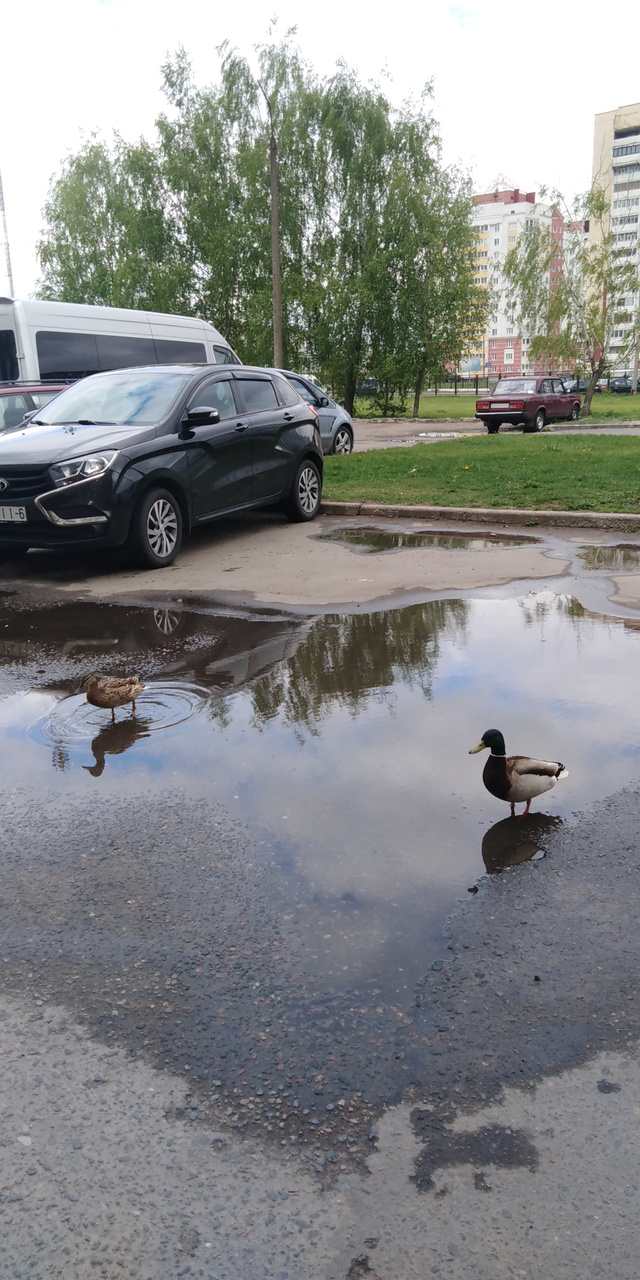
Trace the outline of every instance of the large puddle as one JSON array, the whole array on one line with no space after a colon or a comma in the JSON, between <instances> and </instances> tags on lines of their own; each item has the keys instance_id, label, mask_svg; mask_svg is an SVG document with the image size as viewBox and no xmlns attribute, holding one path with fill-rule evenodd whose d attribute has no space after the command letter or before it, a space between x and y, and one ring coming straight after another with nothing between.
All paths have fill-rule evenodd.
<instances>
[{"instance_id":1,"label":"large puddle","mask_svg":"<svg viewBox=\"0 0 640 1280\"><path fill-rule=\"evenodd\" d=\"M469 534L444 531L414 531L385 529L363 526L348 526L334 529L320 535L317 540L341 543L350 549L363 554L375 554L410 549L435 548L449 550L482 551L495 547L519 547L539 543L540 539L527 535L510 535L498 533Z\"/></svg>"},{"instance_id":2,"label":"large puddle","mask_svg":"<svg viewBox=\"0 0 640 1280\"><path fill-rule=\"evenodd\" d=\"M37 952L49 917L40 904L61 893L60 921L66 919L65 859L88 858L84 890L73 888L73 924L57 926L41 953L72 960L106 907L95 886L101 856L112 859L105 889L111 923L100 945L111 966L154 963L169 973L200 947L212 961L222 925L210 913L230 910L217 870L231 838L249 866L266 868L262 889L248 896L246 911L259 912L260 947L271 948L270 922L277 921L277 947L295 949L296 1013L288 1032L331 1040L341 1026L309 1014L304 999L331 1001L367 1017L367 1036L375 1035L376 1018L403 1018L417 980L447 951L442 927L449 912L485 870L496 872L543 853L551 832L574 812L638 779L640 766L639 633L621 621L588 616L573 598L542 592L515 599L443 600L387 610L304 619L268 611L256 618L82 603L6 614L0 628L0 736L5 804L5 883L19 904L4 933L10 947ZM515 823L482 786L483 757L467 754L488 726L503 730L508 750L564 761L570 776L538 801L529 820ZM147 686L132 715L128 707L111 714L88 706L78 688L82 676L90 671L139 673ZM209 960L199 959L190 981L201 984L189 1044L196 1046L213 1013ZM229 1007L228 1033L247 1080L259 1059ZM220 853L213 857L197 823L204 802L219 811ZM132 871L124 899L114 887L119 875L116 831ZM16 804L34 816L32 826L10 825ZM173 1031L182 1054L197 1053L181 1042L184 1014ZM114 950L113 937L127 936L127 952ZM175 805L177 844L166 804ZM241 918L224 925L244 937ZM157 926L160 899L166 929ZM227 814L236 826L225 836ZM55 853L57 871L46 870Z\"/></svg>"}]
</instances>

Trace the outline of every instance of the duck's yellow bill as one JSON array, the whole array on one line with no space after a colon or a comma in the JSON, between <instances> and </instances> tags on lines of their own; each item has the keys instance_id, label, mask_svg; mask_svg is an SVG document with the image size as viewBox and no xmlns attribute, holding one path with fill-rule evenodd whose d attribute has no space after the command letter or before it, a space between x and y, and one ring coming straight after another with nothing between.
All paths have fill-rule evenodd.
<instances>
[{"instance_id":1,"label":"duck's yellow bill","mask_svg":"<svg viewBox=\"0 0 640 1280\"><path fill-rule=\"evenodd\" d=\"M487 749L487 747L483 740L477 746L469 751L469 754L473 754L481 752L483 750Z\"/></svg>"}]
</instances>

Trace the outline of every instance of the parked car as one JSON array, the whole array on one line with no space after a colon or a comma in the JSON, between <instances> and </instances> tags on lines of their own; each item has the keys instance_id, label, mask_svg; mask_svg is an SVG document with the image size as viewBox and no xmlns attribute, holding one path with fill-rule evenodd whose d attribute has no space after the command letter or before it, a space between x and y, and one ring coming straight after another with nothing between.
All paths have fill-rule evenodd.
<instances>
[{"instance_id":1,"label":"parked car","mask_svg":"<svg viewBox=\"0 0 640 1280\"><path fill-rule=\"evenodd\" d=\"M578 420L582 401L576 392L567 393L562 380L556 377L514 377L500 379L491 395L476 401L476 416L486 424L489 433L497 433L502 422L517 425L521 424L526 432L538 432L549 421L559 419Z\"/></svg>"},{"instance_id":2,"label":"parked car","mask_svg":"<svg viewBox=\"0 0 640 1280\"><path fill-rule=\"evenodd\" d=\"M324 454L349 454L354 448L354 429L352 417L317 384L309 377L285 370L276 370L287 378L290 383L317 412L319 420Z\"/></svg>"},{"instance_id":3,"label":"parked car","mask_svg":"<svg viewBox=\"0 0 640 1280\"><path fill-rule=\"evenodd\" d=\"M631 394L633 387L633 381L631 377L621 376L610 379L609 390L615 394ZM636 391L640 390L640 377L636 384Z\"/></svg>"},{"instance_id":4,"label":"parked car","mask_svg":"<svg viewBox=\"0 0 640 1280\"><path fill-rule=\"evenodd\" d=\"M72 381L96 372L154 364L210 363L214 364L241 363L226 340L209 322L196 318L118 308L52 301L30 300L25 301L0 298L0 380L23 381L37 379Z\"/></svg>"},{"instance_id":5,"label":"parked car","mask_svg":"<svg viewBox=\"0 0 640 1280\"><path fill-rule=\"evenodd\" d=\"M589 384L589 380L585 379L578 379L562 375L562 379L566 392L577 392L581 395L586 394ZM602 390L600 383L597 383L594 393L601 394Z\"/></svg>"},{"instance_id":6,"label":"parked car","mask_svg":"<svg viewBox=\"0 0 640 1280\"><path fill-rule=\"evenodd\" d=\"M53 384L33 382L24 384L16 383L0 384L0 432L20 424L27 416L45 405L66 387L66 383Z\"/></svg>"},{"instance_id":7,"label":"parked car","mask_svg":"<svg viewBox=\"0 0 640 1280\"><path fill-rule=\"evenodd\" d=\"M324 466L317 413L282 376L246 366L202 367L168 365L115 371L90 376L68 387L26 425L12 427L0 434L0 550L14 553L32 548L111 547L126 545L135 563L154 568L171 564L179 550L184 533L219 516L261 506L281 504L290 520L311 521L319 511Z\"/></svg>"}]
</instances>

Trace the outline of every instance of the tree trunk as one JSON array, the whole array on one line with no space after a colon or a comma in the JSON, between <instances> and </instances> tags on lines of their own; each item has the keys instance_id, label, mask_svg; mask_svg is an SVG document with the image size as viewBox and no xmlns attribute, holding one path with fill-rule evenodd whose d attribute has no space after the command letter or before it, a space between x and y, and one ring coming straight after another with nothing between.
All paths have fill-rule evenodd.
<instances>
[{"instance_id":1,"label":"tree trunk","mask_svg":"<svg viewBox=\"0 0 640 1280\"><path fill-rule=\"evenodd\" d=\"M277 146L272 123L270 139L270 175L271 209L272 266L273 286L273 321L274 365L277 369L283 367L284 360L283 345L282 310L280 240L278 194Z\"/></svg>"},{"instance_id":2,"label":"tree trunk","mask_svg":"<svg viewBox=\"0 0 640 1280\"><path fill-rule=\"evenodd\" d=\"M354 412L354 405L357 382L357 369L353 364L348 370L345 387L345 399L344 406L347 412L352 416Z\"/></svg>"},{"instance_id":3,"label":"tree trunk","mask_svg":"<svg viewBox=\"0 0 640 1280\"><path fill-rule=\"evenodd\" d=\"M425 363L424 359L421 363L415 383L414 392L413 417L417 419L419 415L420 400L425 374Z\"/></svg>"},{"instance_id":4,"label":"tree trunk","mask_svg":"<svg viewBox=\"0 0 640 1280\"><path fill-rule=\"evenodd\" d=\"M597 367L593 371L586 391L581 413L581 417L585 418L591 415L591 403L599 379L601 375L600 362Z\"/></svg>"},{"instance_id":5,"label":"tree trunk","mask_svg":"<svg viewBox=\"0 0 640 1280\"><path fill-rule=\"evenodd\" d=\"M359 377L362 348L362 336L363 324L362 319L359 315L357 322L351 352L351 356L348 367L345 382L345 408L351 416L354 412L355 396Z\"/></svg>"}]
</instances>

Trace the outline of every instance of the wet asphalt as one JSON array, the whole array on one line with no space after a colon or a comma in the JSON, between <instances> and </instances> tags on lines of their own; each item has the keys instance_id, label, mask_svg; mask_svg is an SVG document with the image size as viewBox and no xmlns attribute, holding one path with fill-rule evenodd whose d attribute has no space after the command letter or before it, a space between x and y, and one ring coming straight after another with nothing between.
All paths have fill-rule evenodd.
<instances>
[{"instance_id":1,"label":"wet asphalt","mask_svg":"<svg viewBox=\"0 0 640 1280\"><path fill-rule=\"evenodd\" d=\"M411 1194L427 1204L456 1170L471 1168L474 1195L488 1204L501 1173L540 1173L543 1145L529 1126L472 1117L500 1103L510 1088L533 1100L543 1084L596 1062L600 1054L635 1056L640 1032L638 894L640 793L631 766L623 787L568 818L542 814L485 825L481 851L486 874L472 879L446 923L437 957L397 1001L370 982L357 986L329 981L310 961L306 909L296 905L295 849L291 840L245 822L200 785L196 796L165 768L162 785L111 787L105 792L67 789L65 745L53 743L51 784L35 786L14 776L2 791L0 993L37 1023L61 1016L78 1043L137 1066L164 1092L161 1127L198 1137L236 1164L247 1154L271 1161L291 1191L292 1169L315 1181L319 1197L343 1195L349 1178L366 1178L379 1153L385 1117L401 1104L408 1109L415 1148L407 1171ZM218 615L173 609L130 608L116 657L96 645L102 666L144 659L146 674L223 695L273 677L306 641L317 620L266 609L221 621ZM134 1244L99 1266L87 1253L57 1261L35 1232L1 1224L8 1275L247 1276L247 1279L418 1275L371 1233L357 1245L353 1224L344 1225L345 1252L326 1245L320 1257L262 1238L257 1252L236 1255L226 1242L212 1262L201 1231L190 1236L184 1212L171 1230L174 1253ZM3 697L20 696L26 689L72 697L110 605L64 603L9 588L0 633ZM625 1234L540 1274L521 1248L476 1275L554 1278L593 1273L635 1280L640 1200L636 1183L626 1198ZM94 734L88 759L95 779L152 730L144 722ZM638 547L596 548L587 568L634 570ZM6 1223L25 1202L5 1164L0 1206ZM594 1106L617 1105L620 1085L610 1074L595 1085ZM454 1280L468 1274L447 1249L427 1267ZM622 677L632 702L638 694L633 661ZM6 1157L11 1114L5 1107L2 1136ZM360 905L346 897L340 909L346 920ZM592 745L608 768L608 741ZM326 1232L326 1200L317 1199Z\"/></svg>"}]
</instances>

